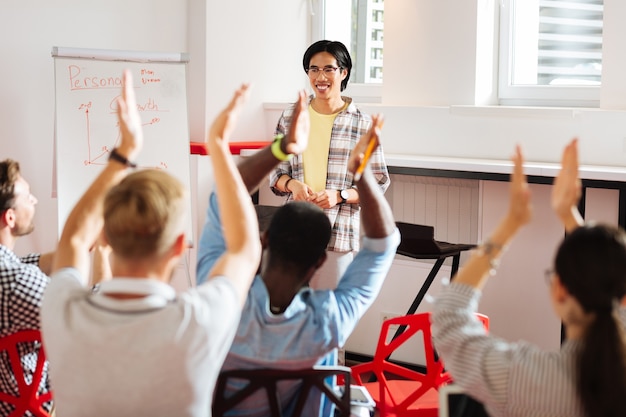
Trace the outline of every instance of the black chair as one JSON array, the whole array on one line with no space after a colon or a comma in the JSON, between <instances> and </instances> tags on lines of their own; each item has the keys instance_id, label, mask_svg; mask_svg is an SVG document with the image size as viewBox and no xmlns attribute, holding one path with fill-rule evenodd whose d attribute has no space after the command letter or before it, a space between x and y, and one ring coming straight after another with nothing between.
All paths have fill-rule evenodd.
<instances>
[{"instance_id":1,"label":"black chair","mask_svg":"<svg viewBox=\"0 0 626 417\"><path fill-rule=\"evenodd\" d=\"M256 205L255 204L255 208L259 225L259 230L261 233L265 231L269 228L269 225L274 214L281 206Z\"/></svg>"},{"instance_id":2,"label":"black chair","mask_svg":"<svg viewBox=\"0 0 626 417\"><path fill-rule=\"evenodd\" d=\"M214 417L221 417L258 391L263 390L266 394L271 417L297 417L301 416L310 393L316 388L336 406L336 416L349 417L351 406L350 389L344 389L337 393L328 382L328 378L335 376L343 378L344 386L349 387L351 383L351 369L344 366L321 366L304 369L295 370L267 369L233 370L221 372L218 378L213 399L212 413ZM289 381L300 382L300 387L295 398L281 398L277 386L280 381ZM244 381L244 387L227 398L225 391L227 384L230 379ZM290 415L284 414L286 409L290 409L295 404L293 411Z\"/></svg>"}]
</instances>

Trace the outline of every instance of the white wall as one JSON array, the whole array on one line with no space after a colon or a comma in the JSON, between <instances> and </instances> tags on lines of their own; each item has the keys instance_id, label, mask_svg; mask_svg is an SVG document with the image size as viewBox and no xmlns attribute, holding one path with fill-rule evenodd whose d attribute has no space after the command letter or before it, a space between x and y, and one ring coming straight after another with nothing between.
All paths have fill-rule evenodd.
<instances>
[{"instance_id":1,"label":"white wall","mask_svg":"<svg viewBox=\"0 0 626 417\"><path fill-rule=\"evenodd\" d=\"M424 105L435 106L453 104L474 104L475 91L476 51L476 1L436 0L385 0L384 60L383 104L404 105ZM389 84L388 80L398 80Z\"/></svg>"},{"instance_id":2,"label":"white wall","mask_svg":"<svg viewBox=\"0 0 626 417\"><path fill-rule=\"evenodd\" d=\"M16 159L21 162L23 173L39 200L36 218L36 232L19 240L17 253L52 250L57 239L56 201L53 197L53 178L54 91L53 62L50 53L53 46L138 50L168 52L191 52L191 61L188 68L189 111L191 139L202 141L208 123L225 104L235 87L242 82L251 82L254 86L248 105L236 134L239 140L267 139L262 103L268 101L289 101L295 98L297 90L305 87L306 77L301 68L301 56L308 42L308 2L304 0L284 0L269 2L197 0L179 1L157 0L110 1L97 3L62 0L51 2L34 0L27 2L3 2L0 6L0 35L4 41L0 45L3 63L0 67L0 157Z\"/></svg>"},{"instance_id":3,"label":"white wall","mask_svg":"<svg viewBox=\"0 0 626 417\"><path fill-rule=\"evenodd\" d=\"M265 1L231 0L227 1L207 0L204 20L195 16L191 23L197 26L192 32L205 33L205 37L190 36L189 45L196 57L190 66L200 65L207 71L196 71L191 75L190 93L195 99L189 106L204 105L206 113L193 112L191 120L191 138L195 141L202 141L204 137L204 127L223 107L236 87L243 82L250 82L253 86L249 102L240 119L240 123L234 137L238 140L267 140L268 136L261 104L270 101L295 101L298 90L306 86L307 79L301 64L301 58L308 43L309 9L307 0L289 0ZM194 14L202 14L202 0L190 0L190 9L194 9ZM204 90L191 92L195 85L206 86Z\"/></svg>"},{"instance_id":4,"label":"white wall","mask_svg":"<svg viewBox=\"0 0 626 417\"><path fill-rule=\"evenodd\" d=\"M186 2L175 2L164 0L111 0L101 3L83 2L72 0L59 0L52 2L37 0L26 2L1 2L0 9L2 20L0 27L0 56L4 57L0 69L0 158L12 158L20 161L23 175L30 183L32 191L39 200L35 219L36 231L18 241L17 252L53 250L57 237L57 205L53 195L54 78L51 50L53 46L181 52L187 49L186 26Z\"/></svg>"},{"instance_id":5,"label":"white wall","mask_svg":"<svg viewBox=\"0 0 626 417\"><path fill-rule=\"evenodd\" d=\"M308 0L276 0L269 2L242 0L132 1L112 0L99 4L69 0L10 2L0 3L0 33L3 64L0 68L0 156L21 160L23 171L39 201L35 233L18 242L17 252L52 250L56 241L56 201L52 196L54 100L51 46L65 46L192 53L188 71L191 140L203 140L206 127L240 82L251 81L255 86L236 136L239 140L267 140L277 119L275 108L264 111L263 103L291 102L297 90L308 85L301 67L301 56L309 42ZM606 0L604 67L607 75L603 81L601 106L610 110L561 111L538 109L532 111L477 109L450 106L484 104L493 99L483 72L493 70L495 57L483 44L491 32L479 33L479 25L496 25L496 0L386 0L385 79L382 102L387 121L383 134L387 152L508 159L514 142L521 142L532 161L557 161L562 144L573 134L581 135L581 159L586 163L623 166L626 131L624 74L626 27L621 23L626 15L622 0ZM207 179L202 157L192 161L192 174L197 175L204 193ZM500 310L492 310L496 323L514 323L518 318L503 305ZM362 326L376 335L380 316L374 309ZM389 283L402 282L410 266L394 266ZM484 207L498 207L500 193L485 193ZM554 242L547 239L535 247L550 255ZM521 277L534 277L535 266L513 271ZM384 296L394 299L403 288L390 285ZM512 249L506 259L522 256ZM193 188L194 198L201 199L202 192ZM198 209L197 218L202 222L204 211ZM601 192L602 199L615 197Z\"/></svg>"}]
</instances>

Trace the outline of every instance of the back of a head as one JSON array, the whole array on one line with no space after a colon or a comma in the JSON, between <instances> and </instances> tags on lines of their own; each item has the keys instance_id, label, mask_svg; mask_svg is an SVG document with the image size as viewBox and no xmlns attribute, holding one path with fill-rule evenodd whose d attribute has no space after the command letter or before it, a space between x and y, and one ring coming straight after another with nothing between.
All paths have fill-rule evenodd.
<instances>
[{"instance_id":1,"label":"back of a head","mask_svg":"<svg viewBox=\"0 0 626 417\"><path fill-rule=\"evenodd\" d=\"M556 256L555 265L556 270L563 284L568 290L581 304L586 311L594 312L613 308L613 302L618 302L626 293L626 235L623 230L609 225L597 224L589 224L576 229L565 238L560 246Z\"/></svg>"},{"instance_id":2,"label":"back of a head","mask_svg":"<svg viewBox=\"0 0 626 417\"><path fill-rule=\"evenodd\" d=\"M558 249L555 262L555 268L561 282L572 296L576 298L586 313L592 313L595 317L585 332L582 351L578 359L578 391L587 415L618 416L626 415L626 409L622 397L626 390L626 342L623 326L619 319L617 310L626 292L626 233L621 229L610 225L590 224L578 228L567 236Z\"/></svg>"},{"instance_id":3,"label":"back of a head","mask_svg":"<svg viewBox=\"0 0 626 417\"><path fill-rule=\"evenodd\" d=\"M351 73L352 66L352 62L350 54L344 44L338 41L320 40L310 45L303 55L303 67L306 73L312 57L318 53L323 52L328 52L335 58L339 67L347 70L347 75L341 83L341 91L345 90L348 84Z\"/></svg>"},{"instance_id":4,"label":"back of a head","mask_svg":"<svg viewBox=\"0 0 626 417\"><path fill-rule=\"evenodd\" d=\"M20 176L20 170L19 163L11 159L7 159L0 162L0 212L7 210L13 206L15 198L15 184Z\"/></svg>"},{"instance_id":5,"label":"back of a head","mask_svg":"<svg viewBox=\"0 0 626 417\"><path fill-rule=\"evenodd\" d=\"M325 253L331 234L331 226L327 216L319 207L307 202L291 202L278 209L271 220L267 233L268 242L271 263L280 263L284 266L288 265L304 271L314 265Z\"/></svg>"},{"instance_id":6,"label":"back of a head","mask_svg":"<svg viewBox=\"0 0 626 417\"><path fill-rule=\"evenodd\" d=\"M165 171L152 169L133 172L107 193L104 204L104 229L106 237L114 253L118 256L125 259L145 259L163 254L175 241L178 236L184 232L187 203L186 194L183 184Z\"/></svg>"}]
</instances>

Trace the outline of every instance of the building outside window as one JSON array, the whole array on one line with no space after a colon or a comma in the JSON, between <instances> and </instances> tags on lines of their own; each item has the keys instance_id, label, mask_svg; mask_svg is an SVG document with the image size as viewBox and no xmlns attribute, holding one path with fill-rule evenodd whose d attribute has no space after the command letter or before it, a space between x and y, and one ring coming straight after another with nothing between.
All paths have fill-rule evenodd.
<instances>
[{"instance_id":1,"label":"building outside window","mask_svg":"<svg viewBox=\"0 0 626 417\"><path fill-rule=\"evenodd\" d=\"M313 40L322 39L337 40L342 42L349 48L353 62L353 67L350 82L356 84L381 84L383 80L383 46L384 24L384 0L335 0L325 1L319 0L317 9L314 13L314 20L313 25L314 29Z\"/></svg>"},{"instance_id":2,"label":"building outside window","mask_svg":"<svg viewBox=\"0 0 626 417\"><path fill-rule=\"evenodd\" d=\"M503 0L501 10L499 92L501 104L540 104L592 106L598 105L600 91L602 62L603 0Z\"/></svg>"}]
</instances>

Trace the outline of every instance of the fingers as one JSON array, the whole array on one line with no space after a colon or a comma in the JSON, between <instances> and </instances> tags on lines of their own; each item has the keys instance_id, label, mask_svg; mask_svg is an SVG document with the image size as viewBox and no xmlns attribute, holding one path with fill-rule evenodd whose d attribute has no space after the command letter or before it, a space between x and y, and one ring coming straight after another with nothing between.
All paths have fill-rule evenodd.
<instances>
[{"instance_id":1,"label":"fingers","mask_svg":"<svg viewBox=\"0 0 626 417\"><path fill-rule=\"evenodd\" d=\"M240 110L247 100L249 95L250 87L250 83L244 83L236 90L226 110L230 112L236 112Z\"/></svg>"},{"instance_id":2,"label":"fingers","mask_svg":"<svg viewBox=\"0 0 626 417\"><path fill-rule=\"evenodd\" d=\"M123 92L122 90L124 100L129 108L136 108L136 101L133 84L132 74L130 70L126 69L123 74Z\"/></svg>"},{"instance_id":3,"label":"fingers","mask_svg":"<svg viewBox=\"0 0 626 417\"><path fill-rule=\"evenodd\" d=\"M131 71L127 69L123 73L123 82L121 95L117 101L117 113L121 134L121 142L118 146L127 158L133 159L142 146L142 130L141 121L137 107Z\"/></svg>"},{"instance_id":4,"label":"fingers","mask_svg":"<svg viewBox=\"0 0 626 417\"><path fill-rule=\"evenodd\" d=\"M236 90L228 104L219 114L214 120L209 129L207 140L210 146L214 146L212 144L223 143L227 142L234 129L235 129L237 118L248 98L250 89L250 84L244 83Z\"/></svg>"},{"instance_id":5,"label":"fingers","mask_svg":"<svg viewBox=\"0 0 626 417\"><path fill-rule=\"evenodd\" d=\"M361 138L360 145L364 148L360 150L365 153L368 147L372 147L372 152L378 147L380 140L380 132L384 123L384 116L381 114L374 114L372 117L372 124L369 130L365 135L368 138Z\"/></svg>"},{"instance_id":6,"label":"fingers","mask_svg":"<svg viewBox=\"0 0 626 417\"><path fill-rule=\"evenodd\" d=\"M296 104L294 108L293 119L297 119L301 112L306 111L307 103L307 99L306 94L304 90L300 90L298 93L298 97L296 101Z\"/></svg>"},{"instance_id":7,"label":"fingers","mask_svg":"<svg viewBox=\"0 0 626 417\"><path fill-rule=\"evenodd\" d=\"M575 138L564 148L561 165L563 170L567 170L569 174L570 173L577 172L579 163L578 160L578 140L579 139Z\"/></svg>"},{"instance_id":8,"label":"fingers","mask_svg":"<svg viewBox=\"0 0 626 417\"><path fill-rule=\"evenodd\" d=\"M306 109L307 103L307 98L306 93L304 90L300 90L298 94L297 107L299 113L299 111L303 111Z\"/></svg>"},{"instance_id":9,"label":"fingers","mask_svg":"<svg viewBox=\"0 0 626 417\"><path fill-rule=\"evenodd\" d=\"M310 130L310 125L309 114L307 108L307 96L305 90L299 91L297 100L292 118L292 122L286 138L285 145L286 152L290 154L301 154L307 147Z\"/></svg>"},{"instance_id":10,"label":"fingers","mask_svg":"<svg viewBox=\"0 0 626 417\"><path fill-rule=\"evenodd\" d=\"M371 156L380 144L380 131L384 123L384 118L382 114L374 114L372 117L372 124L366 133L360 138L352 152L348 164L348 171L355 173L355 181L359 180Z\"/></svg>"},{"instance_id":11,"label":"fingers","mask_svg":"<svg viewBox=\"0 0 626 417\"><path fill-rule=\"evenodd\" d=\"M132 78L132 74L130 70L126 69L123 73L123 78L122 97L118 101L118 117L129 127L134 120L137 109Z\"/></svg>"},{"instance_id":12,"label":"fingers","mask_svg":"<svg viewBox=\"0 0 626 417\"><path fill-rule=\"evenodd\" d=\"M120 125L124 127L123 125L128 123L127 117L128 111L128 107L127 105L128 101L133 99L132 96L133 96L131 87L132 83L132 76L129 70L124 70L122 80L122 96L117 99L117 103L118 105L117 110L118 120L120 121Z\"/></svg>"},{"instance_id":13,"label":"fingers","mask_svg":"<svg viewBox=\"0 0 626 417\"><path fill-rule=\"evenodd\" d=\"M375 131L376 129L377 135L382 128L384 123L384 116L381 114L374 114L372 117L373 125Z\"/></svg>"},{"instance_id":14,"label":"fingers","mask_svg":"<svg viewBox=\"0 0 626 417\"><path fill-rule=\"evenodd\" d=\"M523 169L523 157L520 145L516 145L515 151L512 160L514 164L513 181L515 182L523 181L525 177Z\"/></svg>"},{"instance_id":15,"label":"fingers","mask_svg":"<svg viewBox=\"0 0 626 417\"><path fill-rule=\"evenodd\" d=\"M249 83L244 83L236 90L231 100L228 105L224 110L224 113L226 113L230 120L227 122L234 124L241 110L249 97L250 85Z\"/></svg>"},{"instance_id":16,"label":"fingers","mask_svg":"<svg viewBox=\"0 0 626 417\"><path fill-rule=\"evenodd\" d=\"M379 114L375 114L372 118L372 126L370 135L365 152L366 158L370 156L380 144L380 132L384 123L384 119L383 115Z\"/></svg>"}]
</instances>

